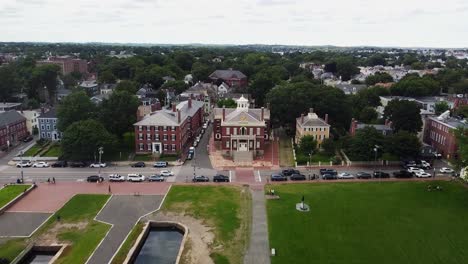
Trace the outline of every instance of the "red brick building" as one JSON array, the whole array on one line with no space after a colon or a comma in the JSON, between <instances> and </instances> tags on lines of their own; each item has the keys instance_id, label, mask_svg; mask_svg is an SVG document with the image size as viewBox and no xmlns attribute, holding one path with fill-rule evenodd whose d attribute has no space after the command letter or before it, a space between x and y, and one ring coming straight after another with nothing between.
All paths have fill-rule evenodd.
<instances>
[{"instance_id":1,"label":"red brick building","mask_svg":"<svg viewBox=\"0 0 468 264\"><path fill-rule=\"evenodd\" d=\"M20 114L16 111L9 111L0 113L0 148L3 149L7 148L10 146L15 146L19 141L23 139L29 135L27 129L26 122L26 118Z\"/></svg>"},{"instance_id":2,"label":"red brick building","mask_svg":"<svg viewBox=\"0 0 468 264\"><path fill-rule=\"evenodd\" d=\"M238 70L229 69L227 70L217 70L212 73L209 77L213 82L218 82L222 81L229 85L231 87L237 87L244 88L246 87L248 83L247 76Z\"/></svg>"},{"instance_id":3,"label":"red brick building","mask_svg":"<svg viewBox=\"0 0 468 264\"><path fill-rule=\"evenodd\" d=\"M468 128L468 124L461 120L454 118L429 117L426 122L423 139L425 143L431 146L440 154L447 159L455 158L456 160L458 157L456 141L456 138L452 130L462 127Z\"/></svg>"},{"instance_id":4,"label":"red brick building","mask_svg":"<svg viewBox=\"0 0 468 264\"><path fill-rule=\"evenodd\" d=\"M53 64L58 65L61 69L61 71L62 75L66 75L71 73L74 72L79 72L84 76L86 77L89 73L88 72L88 65L86 60L79 59L68 57L49 57L47 60L37 61L37 64L40 65Z\"/></svg>"},{"instance_id":5,"label":"red brick building","mask_svg":"<svg viewBox=\"0 0 468 264\"><path fill-rule=\"evenodd\" d=\"M204 113L203 109L204 103L199 101L190 100L182 102L177 105L173 104L171 108L156 111L145 117L140 121L134 124L135 132L135 148L136 153L152 153L156 155L165 154L182 154L186 153L198 131L203 124L203 119Z\"/></svg>"},{"instance_id":6,"label":"red brick building","mask_svg":"<svg viewBox=\"0 0 468 264\"><path fill-rule=\"evenodd\" d=\"M254 156L263 155L266 146L270 140L270 111L264 108L256 109L249 108L249 101L243 96L237 100L237 108L214 108L214 120L213 125L215 142L218 148L222 150L223 154L233 156L237 152L249 152Z\"/></svg>"}]
</instances>

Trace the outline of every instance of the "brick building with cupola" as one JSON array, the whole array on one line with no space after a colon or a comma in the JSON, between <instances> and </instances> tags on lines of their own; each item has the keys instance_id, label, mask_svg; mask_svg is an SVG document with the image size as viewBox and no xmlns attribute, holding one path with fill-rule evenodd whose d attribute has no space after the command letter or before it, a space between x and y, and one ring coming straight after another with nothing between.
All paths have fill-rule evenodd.
<instances>
[{"instance_id":1,"label":"brick building with cupola","mask_svg":"<svg viewBox=\"0 0 468 264\"><path fill-rule=\"evenodd\" d=\"M213 131L216 148L221 150L224 155L228 155L232 157L241 156L250 160L257 156L263 155L266 148L270 141L270 111L266 108L249 108L249 102L245 97L241 96L237 101L237 108L214 108L214 114Z\"/></svg>"}]
</instances>

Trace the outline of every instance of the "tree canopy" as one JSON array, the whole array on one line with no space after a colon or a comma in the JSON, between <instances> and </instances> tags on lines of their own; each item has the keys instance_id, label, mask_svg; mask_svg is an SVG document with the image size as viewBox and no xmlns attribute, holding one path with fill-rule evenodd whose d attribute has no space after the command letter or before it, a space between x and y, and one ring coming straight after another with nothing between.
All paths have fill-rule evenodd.
<instances>
[{"instance_id":1,"label":"tree canopy","mask_svg":"<svg viewBox=\"0 0 468 264\"><path fill-rule=\"evenodd\" d=\"M107 130L120 137L126 132L132 129L133 125L136 121L136 112L139 105L139 101L135 95L131 94L127 91L115 91L108 99L104 99L100 106L99 119Z\"/></svg>"},{"instance_id":2,"label":"tree canopy","mask_svg":"<svg viewBox=\"0 0 468 264\"><path fill-rule=\"evenodd\" d=\"M96 113L96 107L95 105L86 94L84 91L77 91L79 92L74 92L63 99L61 103L57 106L58 128L61 131L65 131L71 124L75 122L89 119L95 117Z\"/></svg>"},{"instance_id":3,"label":"tree canopy","mask_svg":"<svg viewBox=\"0 0 468 264\"><path fill-rule=\"evenodd\" d=\"M387 118L392 121L392 125L395 132L396 131L405 130L412 133L416 133L421 131L423 125L420 113L420 106L416 102L405 100L400 100L396 99L391 101L390 101L384 110L384 118Z\"/></svg>"}]
</instances>

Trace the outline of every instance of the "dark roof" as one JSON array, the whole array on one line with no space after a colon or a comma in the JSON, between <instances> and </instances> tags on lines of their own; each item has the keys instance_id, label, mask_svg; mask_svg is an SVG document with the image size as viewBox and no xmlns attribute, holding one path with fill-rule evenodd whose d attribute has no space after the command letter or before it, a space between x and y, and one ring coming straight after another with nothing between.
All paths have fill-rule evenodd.
<instances>
[{"instance_id":1,"label":"dark roof","mask_svg":"<svg viewBox=\"0 0 468 264\"><path fill-rule=\"evenodd\" d=\"M226 80L231 79L240 79L247 78L247 76L241 72L237 70L216 70L208 77L213 78Z\"/></svg>"},{"instance_id":2,"label":"dark roof","mask_svg":"<svg viewBox=\"0 0 468 264\"><path fill-rule=\"evenodd\" d=\"M22 121L27 119L16 111L12 110L13 111L9 111L1 113L0 114L0 127L2 127L13 123L17 123L18 121Z\"/></svg>"},{"instance_id":3,"label":"dark roof","mask_svg":"<svg viewBox=\"0 0 468 264\"><path fill-rule=\"evenodd\" d=\"M41 113L39 117L37 118L57 118L56 114L56 110L53 108L51 109L47 112L45 113Z\"/></svg>"}]
</instances>

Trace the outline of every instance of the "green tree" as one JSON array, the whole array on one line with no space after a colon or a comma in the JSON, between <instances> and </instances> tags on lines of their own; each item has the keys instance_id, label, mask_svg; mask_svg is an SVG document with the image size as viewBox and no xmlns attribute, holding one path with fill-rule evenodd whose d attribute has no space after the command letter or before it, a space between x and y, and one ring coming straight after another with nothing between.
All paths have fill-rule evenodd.
<instances>
[{"instance_id":1,"label":"green tree","mask_svg":"<svg viewBox=\"0 0 468 264\"><path fill-rule=\"evenodd\" d=\"M169 81L163 84L161 88L166 89L167 89L171 88L175 90L176 94L180 94L187 90L188 89L188 85L183 81L179 80L174 80L176 81Z\"/></svg>"},{"instance_id":2,"label":"green tree","mask_svg":"<svg viewBox=\"0 0 468 264\"><path fill-rule=\"evenodd\" d=\"M357 130L355 136L352 138L347 151L348 156L350 156L350 159L357 161L367 161L374 160L376 153L374 149L378 146L383 146L384 138L382 134L377 130L374 127L368 126L361 129ZM381 151L377 151L377 158L382 154Z\"/></svg>"},{"instance_id":3,"label":"green tree","mask_svg":"<svg viewBox=\"0 0 468 264\"><path fill-rule=\"evenodd\" d=\"M338 76L341 76L342 81L346 81L351 79L353 75L358 74L360 71L355 64L352 59L353 58L347 57L341 57L336 60L336 67Z\"/></svg>"},{"instance_id":4,"label":"green tree","mask_svg":"<svg viewBox=\"0 0 468 264\"><path fill-rule=\"evenodd\" d=\"M94 117L96 113L96 107L95 105L86 94L83 90L78 92L74 92L64 98L57 108L58 126L59 131L65 131L71 124L75 122L89 119Z\"/></svg>"},{"instance_id":5,"label":"green tree","mask_svg":"<svg viewBox=\"0 0 468 264\"><path fill-rule=\"evenodd\" d=\"M176 52L176 54L174 56L174 60L178 67L185 71L190 71L192 68L193 63L195 59L194 58L190 53L184 52Z\"/></svg>"},{"instance_id":6,"label":"green tree","mask_svg":"<svg viewBox=\"0 0 468 264\"><path fill-rule=\"evenodd\" d=\"M422 130L422 121L420 113L420 106L416 102L405 100L400 100L396 99L391 101L390 101L384 110L384 118L387 118L392 121L392 125L395 132L396 131L405 130L412 133L416 133Z\"/></svg>"},{"instance_id":7,"label":"green tree","mask_svg":"<svg viewBox=\"0 0 468 264\"><path fill-rule=\"evenodd\" d=\"M323 140L321 144L321 146L323 153L330 156L335 154L335 143L332 138L328 138L324 140Z\"/></svg>"},{"instance_id":8,"label":"green tree","mask_svg":"<svg viewBox=\"0 0 468 264\"><path fill-rule=\"evenodd\" d=\"M312 135L307 135L300 138L299 146L299 150L304 154L307 155L315 151L317 147L317 142Z\"/></svg>"},{"instance_id":9,"label":"green tree","mask_svg":"<svg viewBox=\"0 0 468 264\"><path fill-rule=\"evenodd\" d=\"M108 132L102 124L95 120L89 119L91 120L84 120L72 123L63 133L62 144L63 156L65 159L76 160L92 160L98 147L104 147L105 152L111 152L115 149L117 142L115 136Z\"/></svg>"},{"instance_id":10,"label":"green tree","mask_svg":"<svg viewBox=\"0 0 468 264\"><path fill-rule=\"evenodd\" d=\"M380 65L384 66L386 65L386 61L383 55L379 54L374 54L368 58L367 61L367 65L370 66L375 66Z\"/></svg>"},{"instance_id":11,"label":"green tree","mask_svg":"<svg viewBox=\"0 0 468 264\"><path fill-rule=\"evenodd\" d=\"M192 64L192 69L191 71L196 80L203 81L204 81L208 80L208 76L212 73L213 73L215 69L212 65L208 65L200 62L196 62Z\"/></svg>"},{"instance_id":12,"label":"green tree","mask_svg":"<svg viewBox=\"0 0 468 264\"><path fill-rule=\"evenodd\" d=\"M108 131L110 131L120 137L126 132L132 130L133 125L136 121L136 114L139 104L139 102L136 96L124 90L125 91L116 91L107 99L102 101L99 113L99 118L101 122Z\"/></svg>"},{"instance_id":13,"label":"green tree","mask_svg":"<svg viewBox=\"0 0 468 264\"><path fill-rule=\"evenodd\" d=\"M41 65L33 69L31 80L31 84L30 97L35 97L37 98L42 97L43 101L48 101L52 103L54 102L57 86L57 78L60 73L60 68L58 65L51 64ZM46 88L47 94L49 96L46 96L44 88Z\"/></svg>"},{"instance_id":14,"label":"green tree","mask_svg":"<svg viewBox=\"0 0 468 264\"><path fill-rule=\"evenodd\" d=\"M468 128L460 127L458 127L458 128L452 131L455 135L456 136L457 148L457 154L458 156L454 161L458 169L459 168L460 169L468 166Z\"/></svg>"},{"instance_id":15,"label":"green tree","mask_svg":"<svg viewBox=\"0 0 468 264\"><path fill-rule=\"evenodd\" d=\"M395 156L402 158L415 158L419 156L421 148L421 144L419 138L415 134L402 130L386 138L384 148L385 152L387 152Z\"/></svg>"},{"instance_id":16,"label":"green tree","mask_svg":"<svg viewBox=\"0 0 468 264\"><path fill-rule=\"evenodd\" d=\"M264 105L265 95L273 88L275 84L271 76L272 75L262 74L257 74L248 89L249 92L255 100L257 106L262 106Z\"/></svg>"},{"instance_id":17,"label":"green tree","mask_svg":"<svg viewBox=\"0 0 468 264\"><path fill-rule=\"evenodd\" d=\"M233 99L229 98L225 98L227 99L222 99L218 100L217 105L220 109L221 108L224 106L226 108L236 108L237 106L237 104Z\"/></svg>"},{"instance_id":18,"label":"green tree","mask_svg":"<svg viewBox=\"0 0 468 264\"><path fill-rule=\"evenodd\" d=\"M69 75L66 75L61 78L65 87L65 88L70 89L75 88L78 83L77 79L75 79L71 74L67 74Z\"/></svg>"},{"instance_id":19,"label":"green tree","mask_svg":"<svg viewBox=\"0 0 468 264\"><path fill-rule=\"evenodd\" d=\"M366 78L365 83L370 86L374 85L377 83L384 83L393 82L393 80L392 76L385 72L377 72L373 75L371 75Z\"/></svg>"},{"instance_id":20,"label":"green tree","mask_svg":"<svg viewBox=\"0 0 468 264\"><path fill-rule=\"evenodd\" d=\"M359 117L359 121L363 122L364 123L373 123L377 120L378 116L378 114L374 108L372 107L366 107L360 111Z\"/></svg>"},{"instance_id":21,"label":"green tree","mask_svg":"<svg viewBox=\"0 0 468 264\"><path fill-rule=\"evenodd\" d=\"M101 84L113 84L116 82L116 78L114 74L113 74L111 70L106 70L102 72L98 75L98 82Z\"/></svg>"},{"instance_id":22,"label":"green tree","mask_svg":"<svg viewBox=\"0 0 468 264\"><path fill-rule=\"evenodd\" d=\"M117 91L126 91L131 94L135 94L138 90L138 85L136 82L128 80L121 80L117 85L115 89Z\"/></svg>"},{"instance_id":23,"label":"green tree","mask_svg":"<svg viewBox=\"0 0 468 264\"><path fill-rule=\"evenodd\" d=\"M0 67L0 99L1 101L5 101L9 100L14 93L19 91L21 87L21 81L16 71L10 66L6 66L4 67Z\"/></svg>"},{"instance_id":24,"label":"green tree","mask_svg":"<svg viewBox=\"0 0 468 264\"><path fill-rule=\"evenodd\" d=\"M412 74L408 74L397 83L393 85L390 89L392 95L406 96L415 97L420 96L424 96L437 95L440 91L440 87L439 83L430 76L426 76L420 77L416 74L416 75Z\"/></svg>"},{"instance_id":25,"label":"green tree","mask_svg":"<svg viewBox=\"0 0 468 264\"><path fill-rule=\"evenodd\" d=\"M438 115L439 115L446 111L450 109L450 108L447 102L446 101L442 101L435 104L435 114Z\"/></svg>"},{"instance_id":26,"label":"green tree","mask_svg":"<svg viewBox=\"0 0 468 264\"><path fill-rule=\"evenodd\" d=\"M464 118L468 118L468 105L461 105L463 106L459 106L456 111L456 114L459 115L463 116Z\"/></svg>"}]
</instances>

